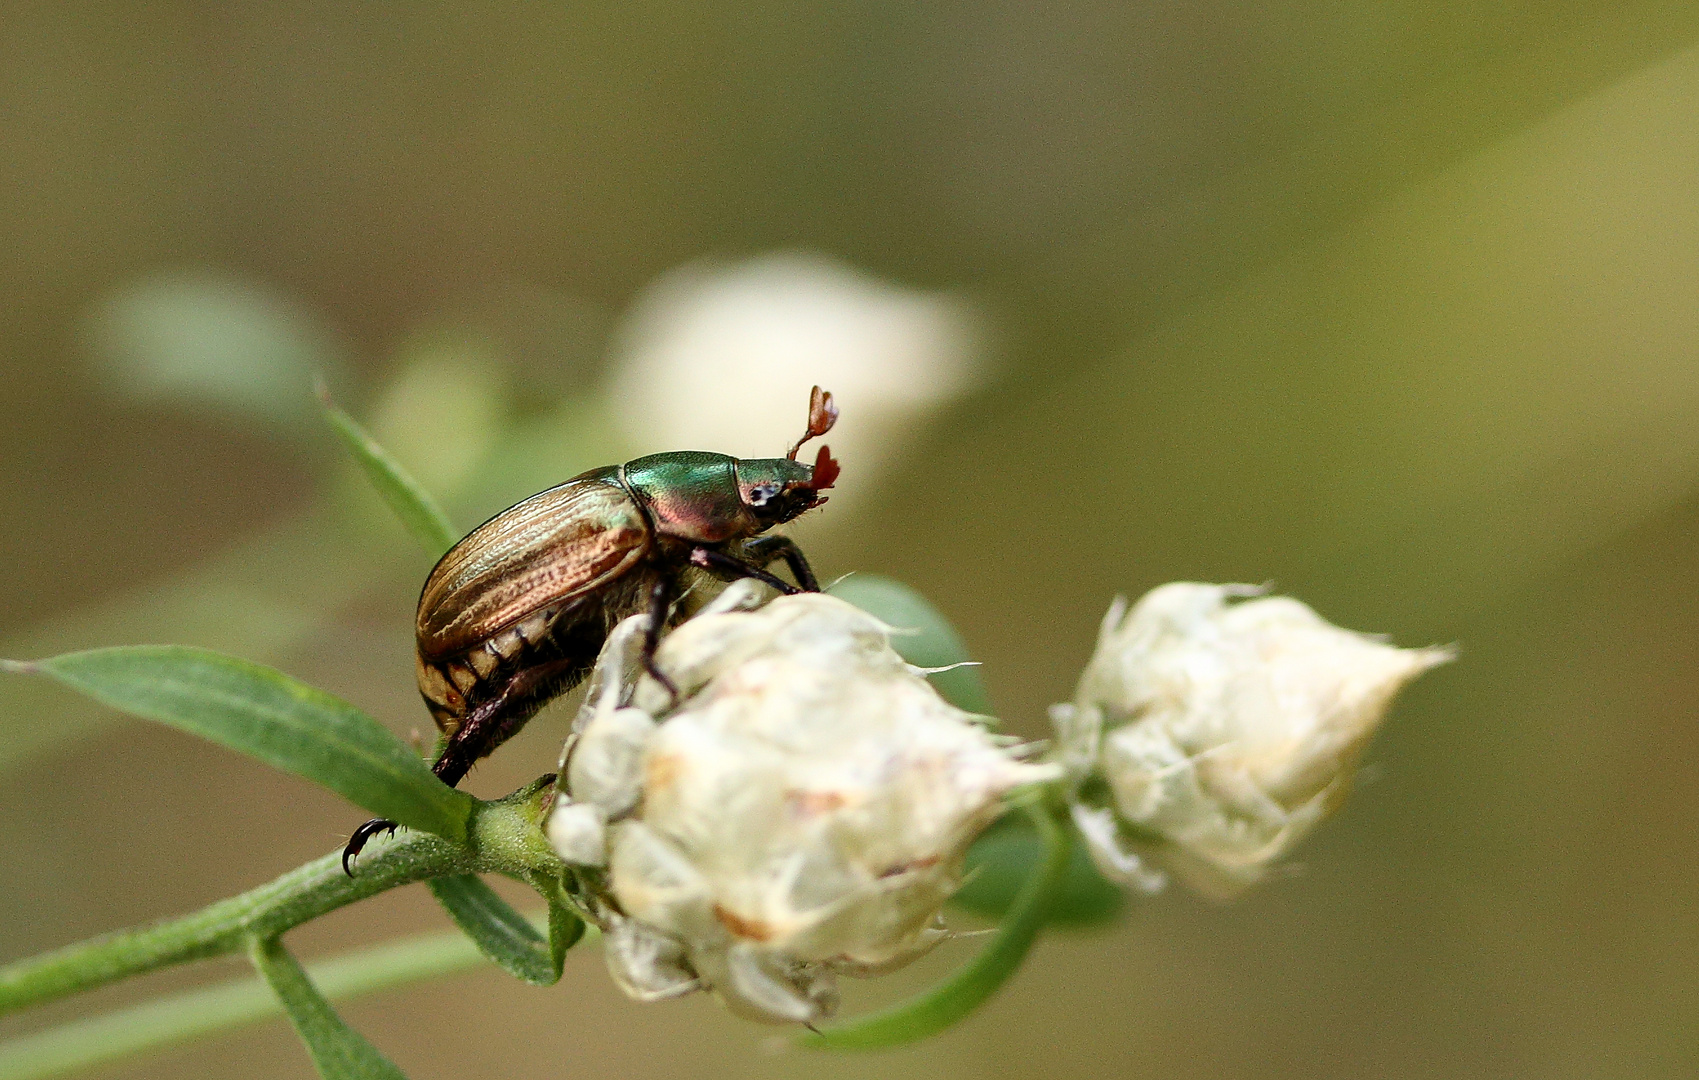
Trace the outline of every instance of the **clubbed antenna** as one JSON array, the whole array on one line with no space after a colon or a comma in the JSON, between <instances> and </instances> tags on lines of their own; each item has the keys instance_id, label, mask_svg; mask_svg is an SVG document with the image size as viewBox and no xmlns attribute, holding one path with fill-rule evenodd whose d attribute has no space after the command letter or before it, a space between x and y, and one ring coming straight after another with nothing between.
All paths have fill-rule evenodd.
<instances>
[{"instance_id":1,"label":"clubbed antenna","mask_svg":"<svg viewBox=\"0 0 1699 1080\"><path fill-rule=\"evenodd\" d=\"M812 389L808 424L803 436L788 450L787 459L796 460L799 450L807 441L825 434L834 426L839 414L831 393L816 385Z\"/></svg>"},{"instance_id":2,"label":"clubbed antenna","mask_svg":"<svg viewBox=\"0 0 1699 1080\"><path fill-rule=\"evenodd\" d=\"M811 486L816 492L833 486L841 471L838 462L830 456L829 448L823 445L818 452L814 466Z\"/></svg>"}]
</instances>

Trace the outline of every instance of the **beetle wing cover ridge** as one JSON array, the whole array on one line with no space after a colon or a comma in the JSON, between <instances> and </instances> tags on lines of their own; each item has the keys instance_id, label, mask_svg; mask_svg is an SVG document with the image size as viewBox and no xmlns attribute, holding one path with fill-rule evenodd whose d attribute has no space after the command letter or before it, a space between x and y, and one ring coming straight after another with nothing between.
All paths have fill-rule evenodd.
<instances>
[{"instance_id":1,"label":"beetle wing cover ridge","mask_svg":"<svg viewBox=\"0 0 1699 1080\"><path fill-rule=\"evenodd\" d=\"M619 576L647 552L651 533L643 514L612 470L597 470L526 499L479 526L446 554L427 579L417 613L417 644L421 656L437 660L466 650L540 608L569 601Z\"/></svg>"}]
</instances>

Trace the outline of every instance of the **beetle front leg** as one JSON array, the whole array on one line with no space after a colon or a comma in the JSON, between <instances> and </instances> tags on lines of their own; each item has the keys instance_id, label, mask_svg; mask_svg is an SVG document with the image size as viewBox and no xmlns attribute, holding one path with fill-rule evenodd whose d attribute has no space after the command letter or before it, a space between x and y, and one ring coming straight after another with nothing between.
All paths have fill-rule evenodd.
<instances>
[{"instance_id":1,"label":"beetle front leg","mask_svg":"<svg viewBox=\"0 0 1699 1080\"><path fill-rule=\"evenodd\" d=\"M751 578L765 583L784 594L790 595L805 591L819 591L801 589L750 563L714 549L699 547L692 550L689 561L697 567L717 573L729 580L741 578Z\"/></svg>"},{"instance_id":2,"label":"beetle front leg","mask_svg":"<svg viewBox=\"0 0 1699 1080\"><path fill-rule=\"evenodd\" d=\"M780 535L768 535L746 542L743 546L743 554L755 566L764 567L773 561L782 558L786 563L798 585L806 592L820 592L818 582L809 564L798 546L788 537Z\"/></svg>"}]
</instances>

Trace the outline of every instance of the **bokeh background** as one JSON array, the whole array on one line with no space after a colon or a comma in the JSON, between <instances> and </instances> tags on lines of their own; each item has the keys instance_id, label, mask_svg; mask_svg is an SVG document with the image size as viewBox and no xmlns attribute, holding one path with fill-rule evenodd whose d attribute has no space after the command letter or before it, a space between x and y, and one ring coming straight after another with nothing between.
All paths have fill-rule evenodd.
<instances>
[{"instance_id":1,"label":"bokeh background","mask_svg":"<svg viewBox=\"0 0 1699 1080\"><path fill-rule=\"evenodd\" d=\"M272 3L4 4L0 12L0 654L20 657L125 641L196 641L277 665L354 700L402 732L428 724L411 686L409 620L426 561L358 483L309 405L316 370L468 524L586 466L683 445L770 455L799 428L811 381L840 391L845 492L796 531L825 576L876 570L916 584L960 624L1012 729L1041 737L1046 703L1066 698L1109 598L1176 578L1272 582L1338 622L1413 644L1460 642L1462 659L1413 686L1374 746L1372 780L1301 851L1301 868L1224 907L1176 891L1132 906L1110 927L1052 934L991 1006L941 1039L871 1058L769 1053L770 1034L701 1000L640 1007L616 994L593 948L575 952L559 987L535 990L488 969L349 1004L345 1014L414 1077L1678 1077L1699 1071L1699 631L1699 8L1689 2L1203 2L1186 4ZM0 686L0 957L10 958L232 894L336 846L363 814L333 796L214 748L14 677ZM278 1022L103 1071L112 1078L311 1076L292 1034ZM445 923L421 888L344 911L290 938L305 956ZM569 712L555 707L469 781L490 796L550 769ZM4 1021L7 1035L240 968L174 972ZM966 943L850 996L854 1008L921 986L970 954Z\"/></svg>"}]
</instances>

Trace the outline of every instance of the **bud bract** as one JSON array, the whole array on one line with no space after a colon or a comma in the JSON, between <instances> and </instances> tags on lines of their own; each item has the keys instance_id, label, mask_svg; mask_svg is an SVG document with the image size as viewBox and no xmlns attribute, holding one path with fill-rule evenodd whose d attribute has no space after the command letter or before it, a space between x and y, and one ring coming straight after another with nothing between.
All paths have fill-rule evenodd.
<instances>
[{"instance_id":1,"label":"bud bract","mask_svg":"<svg viewBox=\"0 0 1699 1080\"><path fill-rule=\"evenodd\" d=\"M1334 626L1296 599L1262 595L1256 587L1177 582L1156 588L1131 608L1119 597L1104 620L1095 653L1080 680L1073 703L1052 710L1077 797L1074 814L1102 869L1113 877L1149 886L1153 878L1140 859L1152 861L1209 895L1226 898L1255 882L1342 799L1368 740L1399 689L1417 675L1453 657L1445 648L1404 649Z\"/></svg>"},{"instance_id":2,"label":"bud bract","mask_svg":"<svg viewBox=\"0 0 1699 1080\"><path fill-rule=\"evenodd\" d=\"M699 986L711 989L737 1011L760 1019L808 1022L831 1012L836 1002L836 975L887 971L923 953L942 937L940 907L961 883L966 846L999 815L1012 789L1061 777L1060 766L1033 764L942 698L889 647L889 627L841 600L820 594L789 595L750 611L757 587L740 582L662 641L655 663L679 688L679 700L631 662L645 616L626 621L611 636L566 763L564 788L547 828L564 860L589 869L592 905L621 943L606 952L618 982L638 997L663 997ZM605 854L584 842L605 821Z\"/></svg>"}]
</instances>

